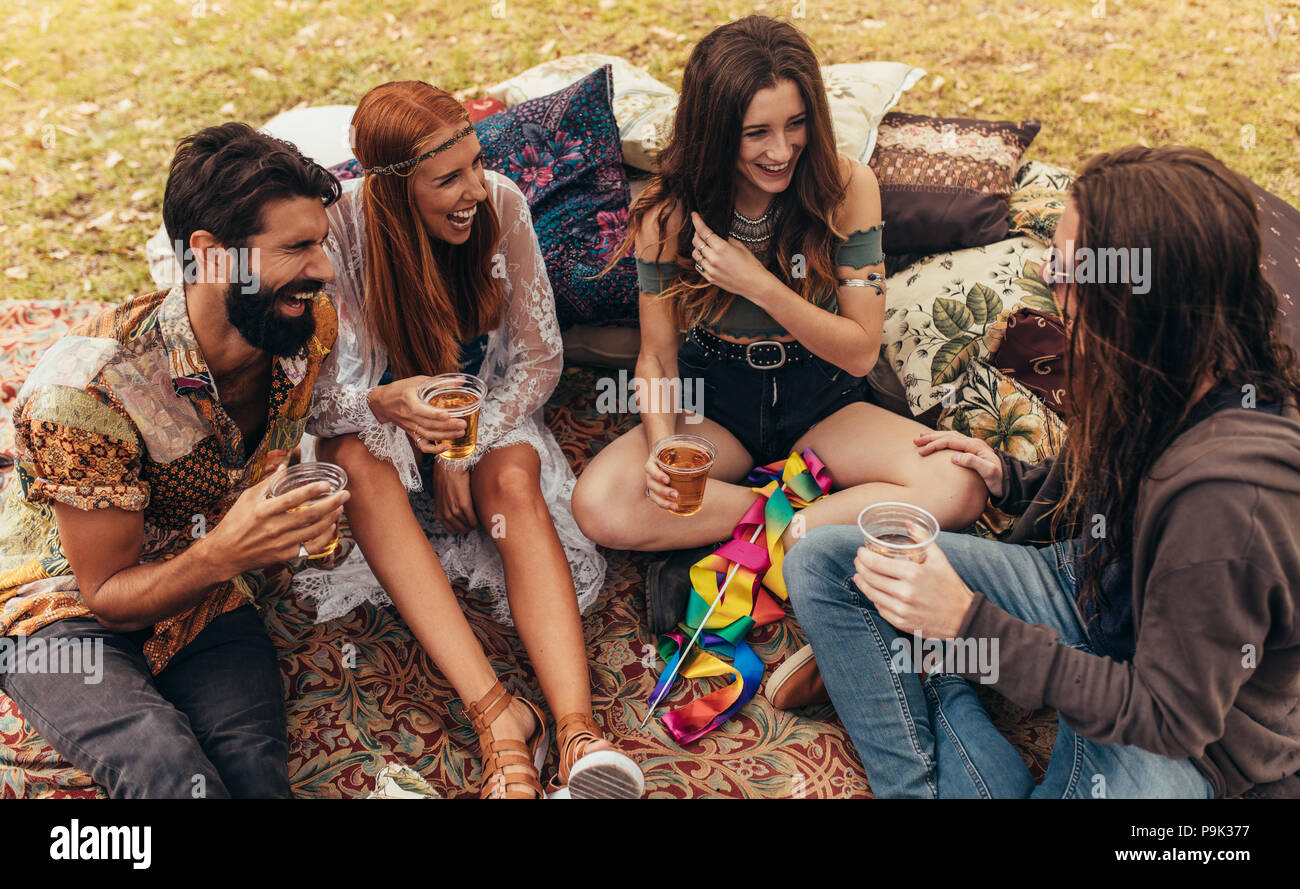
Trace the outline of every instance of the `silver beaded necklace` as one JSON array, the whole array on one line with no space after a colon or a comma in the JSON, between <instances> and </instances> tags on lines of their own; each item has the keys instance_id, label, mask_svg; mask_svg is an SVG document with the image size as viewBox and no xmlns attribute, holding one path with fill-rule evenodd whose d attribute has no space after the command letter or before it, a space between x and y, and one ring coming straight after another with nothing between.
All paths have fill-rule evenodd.
<instances>
[{"instance_id":1,"label":"silver beaded necklace","mask_svg":"<svg viewBox=\"0 0 1300 889\"><path fill-rule=\"evenodd\" d=\"M769 205L767 211L756 219L747 217L734 208L730 228L730 235L740 241L748 245L752 245L750 249L754 250L769 242L773 231L773 205Z\"/></svg>"}]
</instances>

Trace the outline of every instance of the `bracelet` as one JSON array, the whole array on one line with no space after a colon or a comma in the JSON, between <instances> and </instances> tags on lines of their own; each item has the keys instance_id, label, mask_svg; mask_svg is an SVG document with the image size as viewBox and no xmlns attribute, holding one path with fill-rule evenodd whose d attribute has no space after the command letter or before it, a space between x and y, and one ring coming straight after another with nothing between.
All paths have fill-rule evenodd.
<instances>
[{"instance_id":1,"label":"bracelet","mask_svg":"<svg viewBox=\"0 0 1300 889\"><path fill-rule=\"evenodd\" d=\"M842 278L838 279L839 286L860 287L874 287L880 295L884 295L884 288L883 286L884 276L878 273L870 273L866 279L854 278Z\"/></svg>"}]
</instances>

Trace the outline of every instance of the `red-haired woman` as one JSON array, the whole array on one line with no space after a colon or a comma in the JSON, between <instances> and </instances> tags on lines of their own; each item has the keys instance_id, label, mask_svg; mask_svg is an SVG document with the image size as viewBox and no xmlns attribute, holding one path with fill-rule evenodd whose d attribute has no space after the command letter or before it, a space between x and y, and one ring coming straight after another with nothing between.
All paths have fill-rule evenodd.
<instances>
[{"instance_id":1,"label":"red-haired woman","mask_svg":"<svg viewBox=\"0 0 1300 889\"><path fill-rule=\"evenodd\" d=\"M483 795L540 796L538 770L545 755L545 719L533 704L504 693L448 582L448 575L493 592L498 620L515 623L557 724L561 749L557 780L574 794L640 794L643 780L634 762L611 749L594 720L580 610L593 603L604 581L604 561L576 526L570 508L573 474L540 414L562 371L562 348L551 289L525 197L509 179L484 169L482 150L464 109L450 94L424 83L394 81L364 95L353 118L355 154L366 172L361 188L350 191L330 211L335 300L340 314L340 340L323 373L309 429L322 437L317 454L346 468L356 495L347 514L361 552L335 570L299 580L300 589L318 602L318 621L341 615L363 600L393 602L426 651L465 701L484 755ZM466 423L426 404L416 394L431 374L461 370L477 374L487 383L473 456L452 462L432 443L462 435Z\"/></svg>"},{"instance_id":2,"label":"red-haired woman","mask_svg":"<svg viewBox=\"0 0 1300 889\"><path fill-rule=\"evenodd\" d=\"M655 606L690 589L685 570L700 554L685 549L724 540L755 498L742 481L751 468L811 448L827 466L838 490L801 512L804 527L853 522L860 509L874 502L901 500L925 507L947 528L964 528L980 516L986 498L977 474L937 457L919 457L911 442L925 427L863 401L863 379L879 357L885 309L880 194L871 169L837 153L817 58L801 33L789 24L753 15L714 30L695 47L686 65L672 139L661 155L659 173L630 210L627 252L635 244L641 294L638 381L703 386L703 416L668 410L642 410L642 423L600 452L584 471L574 493L574 511L584 532L602 545L637 550L687 550L650 572L651 629L663 630L680 616L680 608ZM650 457L652 442L680 432L704 435L718 449L701 510L690 517L664 518L676 495ZM639 404L660 402L649 392Z\"/></svg>"}]
</instances>

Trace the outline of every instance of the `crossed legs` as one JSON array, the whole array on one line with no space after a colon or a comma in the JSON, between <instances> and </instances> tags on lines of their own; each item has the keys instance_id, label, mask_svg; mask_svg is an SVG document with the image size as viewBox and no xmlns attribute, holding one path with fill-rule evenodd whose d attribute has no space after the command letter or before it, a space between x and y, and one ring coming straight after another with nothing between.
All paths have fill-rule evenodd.
<instances>
[{"instance_id":1,"label":"crossed legs","mask_svg":"<svg viewBox=\"0 0 1300 889\"><path fill-rule=\"evenodd\" d=\"M791 549L801 532L825 525L853 523L861 509L874 503L899 500L929 509L944 529L962 529L976 520L984 509L987 491L978 474L953 464L946 453L919 456L912 440L927 427L867 403L853 403L815 425L794 444L797 452L810 447L828 467L834 484L833 493L800 512L801 527L794 525L787 532L786 547ZM716 422L679 413L676 430L705 436L717 446L718 456L707 483L702 509L691 517L669 515L645 499L643 465L650 449L642 425L630 430L597 454L579 479L573 496L575 517L585 534L598 543L613 548L647 551L682 549L725 540L755 497L741 482L753 465L752 457L732 434ZM701 422L687 423L688 416Z\"/></svg>"}]
</instances>

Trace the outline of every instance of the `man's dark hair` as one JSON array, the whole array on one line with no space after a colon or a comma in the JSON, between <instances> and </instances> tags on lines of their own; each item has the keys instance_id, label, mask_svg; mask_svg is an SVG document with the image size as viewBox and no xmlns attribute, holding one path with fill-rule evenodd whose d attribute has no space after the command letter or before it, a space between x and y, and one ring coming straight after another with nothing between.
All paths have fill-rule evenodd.
<instances>
[{"instance_id":1,"label":"man's dark hair","mask_svg":"<svg viewBox=\"0 0 1300 889\"><path fill-rule=\"evenodd\" d=\"M262 210L268 201L300 196L320 199L326 208L341 196L340 184L327 170L305 156L291 143L260 132L243 123L231 122L203 129L180 140L171 164L163 201L164 224L179 261L184 265L190 236L196 230L207 230L224 246L237 246L263 231Z\"/></svg>"}]
</instances>

